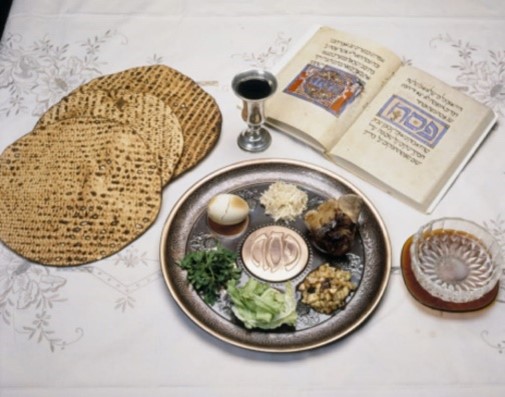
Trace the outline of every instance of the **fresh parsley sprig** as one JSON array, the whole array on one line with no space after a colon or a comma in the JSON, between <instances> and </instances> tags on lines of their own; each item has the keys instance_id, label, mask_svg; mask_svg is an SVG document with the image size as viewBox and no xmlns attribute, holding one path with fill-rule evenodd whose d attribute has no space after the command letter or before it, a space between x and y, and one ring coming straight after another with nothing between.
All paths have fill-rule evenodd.
<instances>
[{"instance_id":1,"label":"fresh parsley sprig","mask_svg":"<svg viewBox=\"0 0 505 397\"><path fill-rule=\"evenodd\" d=\"M212 305L215 303L219 295L220 290L226 287L228 281L233 279L237 280L240 278L241 270L235 263L237 255L219 244L217 247L211 250L205 250L192 252L187 254L178 265L183 269L187 271L187 280L207 304Z\"/></svg>"}]
</instances>

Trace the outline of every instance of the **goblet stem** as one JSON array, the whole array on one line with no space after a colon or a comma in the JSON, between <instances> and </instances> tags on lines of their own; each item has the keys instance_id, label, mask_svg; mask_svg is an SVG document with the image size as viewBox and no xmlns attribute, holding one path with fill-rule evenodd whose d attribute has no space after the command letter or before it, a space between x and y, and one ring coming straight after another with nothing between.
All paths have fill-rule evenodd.
<instances>
[{"instance_id":1,"label":"goblet stem","mask_svg":"<svg viewBox=\"0 0 505 397\"><path fill-rule=\"evenodd\" d=\"M265 123L264 105L264 101L255 101L243 100L243 110L242 115L243 119L248 125L250 129L258 128Z\"/></svg>"},{"instance_id":2,"label":"goblet stem","mask_svg":"<svg viewBox=\"0 0 505 397\"><path fill-rule=\"evenodd\" d=\"M263 151L269 147L271 143L271 136L269 132L263 125L265 121L264 106L264 101L253 100L255 101L243 100L243 107L242 116L248 127L242 131L237 140L239 146L244 150L252 152L258 152Z\"/></svg>"}]
</instances>

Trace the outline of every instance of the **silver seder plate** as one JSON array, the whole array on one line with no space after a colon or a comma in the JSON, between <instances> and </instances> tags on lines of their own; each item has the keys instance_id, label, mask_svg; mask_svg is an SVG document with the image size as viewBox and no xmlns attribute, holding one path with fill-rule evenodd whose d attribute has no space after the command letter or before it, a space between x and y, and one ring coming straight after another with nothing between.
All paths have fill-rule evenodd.
<instances>
[{"instance_id":1,"label":"silver seder plate","mask_svg":"<svg viewBox=\"0 0 505 397\"><path fill-rule=\"evenodd\" d=\"M263 159L237 163L212 173L197 183L184 194L175 205L164 226L160 246L161 266L165 281L175 301L187 316L205 331L226 342L247 349L272 352L289 352L306 350L322 346L342 338L357 328L368 318L378 305L387 286L391 270L391 252L388 234L378 213L366 197L347 181L323 168L296 161L277 159ZM281 327L273 331L248 330L233 316L225 292L213 307L206 304L186 281L186 272L177 265L188 252L212 248L218 243L238 253L238 265L243 268L243 278L254 277L282 290L286 281L296 286L313 270L323 263L328 262L351 272L353 282L359 286L347 299L345 306L330 315L320 314L298 301L298 319L295 327ZM364 206L359 219L359 232L351 252L340 258L334 258L326 256L311 246L302 217L291 222L275 221L267 215L259 202L260 195L276 180L294 184L307 193L309 198L308 208L313 208L327 199L349 193L357 194L363 198ZM209 200L219 193L231 193L239 195L247 201L251 209L247 228L237 235L227 236L216 233L208 226L206 210Z\"/></svg>"}]
</instances>

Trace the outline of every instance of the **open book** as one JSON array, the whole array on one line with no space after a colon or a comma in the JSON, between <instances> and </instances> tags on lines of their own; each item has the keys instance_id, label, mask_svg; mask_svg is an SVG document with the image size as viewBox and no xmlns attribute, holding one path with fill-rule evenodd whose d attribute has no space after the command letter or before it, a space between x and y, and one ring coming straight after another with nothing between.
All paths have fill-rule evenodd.
<instances>
[{"instance_id":1,"label":"open book","mask_svg":"<svg viewBox=\"0 0 505 397\"><path fill-rule=\"evenodd\" d=\"M419 69L403 64L399 57L387 49L368 41L325 27L320 27L307 38L283 64L276 76L278 80L278 92L266 103L266 117L269 124L319 149L331 160L423 212L431 212L495 123L497 117L491 109Z\"/></svg>"}]
</instances>

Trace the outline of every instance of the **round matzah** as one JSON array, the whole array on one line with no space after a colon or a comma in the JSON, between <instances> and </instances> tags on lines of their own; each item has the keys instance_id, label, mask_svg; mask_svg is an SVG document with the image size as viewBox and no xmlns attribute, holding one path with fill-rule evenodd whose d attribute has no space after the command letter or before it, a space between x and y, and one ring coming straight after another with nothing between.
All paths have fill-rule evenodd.
<instances>
[{"instance_id":1,"label":"round matzah","mask_svg":"<svg viewBox=\"0 0 505 397\"><path fill-rule=\"evenodd\" d=\"M144 139L150 150L156 154L161 175L163 185L168 184L174 172L183 150L183 139L182 130L176 116L164 102L153 95L137 93L125 90L115 90L107 92L100 90L79 90L69 95L53 106L38 121L37 126L44 126L65 119L77 117L101 117L127 124L133 127L138 134Z\"/></svg>"},{"instance_id":2,"label":"round matzah","mask_svg":"<svg viewBox=\"0 0 505 397\"><path fill-rule=\"evenodd\" d=\"M65 120L37 128L35 133L26 135L8 147L0 157L0 238L13 250L32 261L44 264L62 266L83 264L106 257L118 251L144 232L154 221L159 211L161 196L160 178L155 158L141 138L129 127L107 119L77 118Z\"/></svg>"},{"instance_id":3,"label":"round matzah","mask_svg":"<svg viewBox=\"0 0 505 397\"><path fill-rule=\"evenodd\" d=\"M194 166L208 154L217 142L221 131L222 117L218 106L213 98L201 88L192 79L173 69L163 65L154 65L128 69L121 72L96 78L85 84L81 89L101 89L105 90L126 89L135 92L152 94L164 101L173 111L177 117L182 128L184 140L184 147L183 152L173 176L177 176Z\"/></svg>"}]
</instances>

